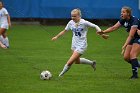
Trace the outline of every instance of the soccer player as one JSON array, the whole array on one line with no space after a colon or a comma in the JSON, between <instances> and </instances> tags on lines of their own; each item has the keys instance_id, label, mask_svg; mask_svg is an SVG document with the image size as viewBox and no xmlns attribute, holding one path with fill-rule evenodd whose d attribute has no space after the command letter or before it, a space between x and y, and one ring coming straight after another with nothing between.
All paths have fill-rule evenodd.
<instances>
[{"instance_id":1,"label":"soccer player","mask_svg":"<svg viewBox=\"0 0 140 93\"><path fill-rule=\"evenodd\" d=\"M87 40L86 36L87 36L88 27L92 27L96 29L97 31L101 31L101 29L96 25L83 19L81 19L81 13L80 9L73 9L71 12L71 19L73 20L70 20L64 30L62 31L57 35L52 38L52 40L56 40L57 39L61 36L65 34L67 31L72 30L73 34L72 40L72 44L71 48L72 50L72 54L71 56L65 65L62 71L59 75L59 76L63 76L65 72L66 72L70 69L71 65L75 62L75 64L86 64L91 65L91 68L92 66L95 71L96 67L96 62L94 61L89 60L85 58L81 58L79 57L83 54L87 47ZM104 34L104 35L101 36L106 39L108 38L108 36Z\"/></svg>"},{"instance_id":2,"label":"soccer player","mask_svg":"<svg viewBox=\"0 0 140 93\"><path fill-rule=\"evenodd\" d=\"M3 6L3 2L1 0L0 3L0 40L2 43L3 44L8 48L9 48L9 41L7 36L6 31L11 25L10 17L7 11Z\"/></svg>"},{"instance_id":3,"label":"soccer player","mask_svg":"<svg viewBox=\"0 0 140 93\"><path fill-rule=\"evenodd\" d=\"M119 27L123 26L127 29L126 30L129 34L123 46L122 47L122 53L125 61L126 61L132 65L132 77L131 75L130 79L137 79L138 77L138 64L139 66L138 60L137 58L140 52L140 36L138 34L139 30L137 29L140 29L140 20L137 18L133 16L132 15L132 11L130 7L124 6L123 8L122 6L121 13L121 17L120 19L114 26L110 27L107 29L103 31L99 32L96 33L101 34L103 34L111 32L118 29Z\"/></svg>"}]
</instances>

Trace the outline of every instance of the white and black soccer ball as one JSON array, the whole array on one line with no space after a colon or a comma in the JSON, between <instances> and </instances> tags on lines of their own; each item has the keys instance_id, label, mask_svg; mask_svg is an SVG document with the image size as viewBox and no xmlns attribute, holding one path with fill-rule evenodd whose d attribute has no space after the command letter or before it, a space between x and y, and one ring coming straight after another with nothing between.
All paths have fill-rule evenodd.
<instances>
[{"instance_id":1,"label":"white and black soccer ball","mask_svg":"<svg viewBox=\"0 0 140 93\"><path fill-rule=\"evenodd\" d=\"M40 79L45 80L50 80L52 76L51 72L47 70L46 71L42 71L40 75Z\"/></svg>"}]
</instances>

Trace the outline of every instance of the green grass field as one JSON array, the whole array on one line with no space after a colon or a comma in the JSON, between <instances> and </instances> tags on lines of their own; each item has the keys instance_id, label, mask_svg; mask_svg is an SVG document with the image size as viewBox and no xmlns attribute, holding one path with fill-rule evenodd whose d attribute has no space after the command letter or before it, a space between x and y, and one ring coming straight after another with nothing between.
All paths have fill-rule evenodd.
<instances>
[{"instance_id":1,"label":"green grass field","mask_svg":"<svg viewBox=\"0 0 140 93\"><path fill-rule=\"evenodd\" d=\"M90 28L88 34L88 49L82 57L97 61L97 70L94 72L90 65L79 65L73 64L72 68L61 78L58 78L58 75L62 69L64 65L71 55L71 49L70 51L72 33L70 31L56 41L54 42L50 39L59 32L64 29L64 26L49 26L27 25L14 25L8 32L10 41L10 48L6 50L0 49L0 93L140 93L140 79L136 80L131 80L127 79L131 76L131 66L124 61L121 52L121 48L126 39L127 35L123 28L113 33L110 33L110 38L107 40L102 39L101 37L97 36L94 29ZM41 71L48 69L53 75L53 78L50 80L41 80L39 76ZM104 29L107 27L102 27L100 28Z\"/></svg>"}]
</instances>

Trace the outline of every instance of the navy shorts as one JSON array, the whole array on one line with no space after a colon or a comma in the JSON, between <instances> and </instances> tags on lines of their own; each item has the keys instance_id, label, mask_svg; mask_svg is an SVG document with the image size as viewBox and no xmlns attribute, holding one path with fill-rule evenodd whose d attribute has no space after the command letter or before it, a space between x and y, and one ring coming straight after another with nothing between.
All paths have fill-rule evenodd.
<instances>
[{"instance_id":1,"label":"navy shorts","mask_svg":"<svg viewBox=\"0 0 140 93\"><path fill-rule=\"evenodd\" d=\"M135 43L140 44L140 38L135 38L131 40L129 44L129 45L133 45L133 43Z\"/></svg>"}]
</instances>

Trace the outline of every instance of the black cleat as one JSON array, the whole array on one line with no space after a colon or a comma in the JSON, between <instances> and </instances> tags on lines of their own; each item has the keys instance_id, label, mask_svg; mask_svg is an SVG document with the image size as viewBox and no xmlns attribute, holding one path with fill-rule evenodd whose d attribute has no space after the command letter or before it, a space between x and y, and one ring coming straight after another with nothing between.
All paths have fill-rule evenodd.
<instances>
[{"instance_id":1,"label":"black cleat","mask_svg":"<svg viewBox=\"0 0 140 93\"><path fill-rule=\"evenodd\" d=\"M138 79L138 76L134 76L134 75L130 77L131 80Z\"/></svg>"}]
</instances>

